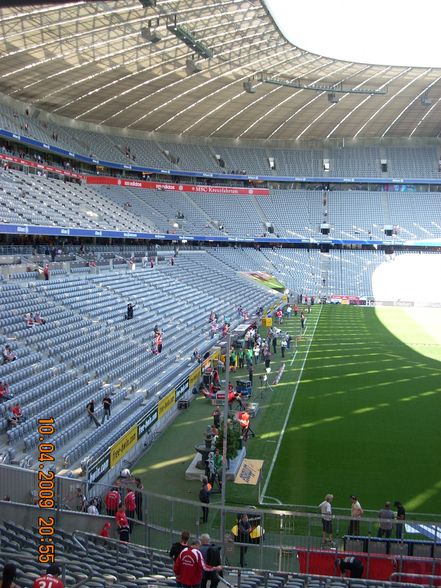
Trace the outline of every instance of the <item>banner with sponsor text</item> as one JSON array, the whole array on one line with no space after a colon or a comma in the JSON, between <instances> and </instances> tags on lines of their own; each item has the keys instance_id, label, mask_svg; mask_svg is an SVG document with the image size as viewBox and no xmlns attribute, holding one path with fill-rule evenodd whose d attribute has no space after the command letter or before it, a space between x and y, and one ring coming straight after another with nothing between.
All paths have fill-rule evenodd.
<instances>
[{"instance_id":1,"label":"banner with sponsor text","mask_svg":"<svg viewBox=\"0 0 441 588\"><path fill-rule=\"evenodd\" d=\"M214 186L202 185L165 183L161 182L139 180L118 178L102 176L85 176L87 184L98 185L115 185L123 187L148 189L152 189L167 192L171 191L200 193L209 194L224 194L233 195L256 196L269 196L269 190L261 188L244 188L228 186Z\"/></svg>"}]
</instances>

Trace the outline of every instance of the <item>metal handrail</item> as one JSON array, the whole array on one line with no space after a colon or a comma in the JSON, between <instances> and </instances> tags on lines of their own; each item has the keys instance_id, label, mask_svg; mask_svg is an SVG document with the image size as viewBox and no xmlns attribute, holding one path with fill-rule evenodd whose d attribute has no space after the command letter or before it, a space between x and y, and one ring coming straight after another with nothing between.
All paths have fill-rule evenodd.
<instances>
[{"instance_id":1,"label":"metal handrail","mask_svg":"<svg viewBox=\"0 0 441 588\"><path fill-rule=\"evenodd\" d=\"M441 576L437 575L429 575L413 573L393 572L390 577L390 581L393 582L393 578L397 576L398 580L403 577L415 578L420 579L441 580ZM433 585L433 583L431 582L427 584L414 584L414 586ZM412 584L406 582L406 588L412 586Z\"/></svg>"}]
</instances>

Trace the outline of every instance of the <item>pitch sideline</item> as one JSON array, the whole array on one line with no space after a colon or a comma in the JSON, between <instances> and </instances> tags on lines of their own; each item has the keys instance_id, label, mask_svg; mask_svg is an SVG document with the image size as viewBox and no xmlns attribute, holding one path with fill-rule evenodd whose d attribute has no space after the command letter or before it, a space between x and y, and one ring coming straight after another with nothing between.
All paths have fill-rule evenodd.
<instances>
[{"instance_id":1,"label":"pitch sideline","mask_svg":"<svg viewBox=\"0 0 441 588\"><path fill-rule=\"evenodd\" d=\"M309 353L309 352L322 311L323 305L320 305L320 310L313 328L312 332L298 376L283 426L279 436L277 444L271 463L270 468L263 487L261 495L259 497L259 504L266 504L262 501L265 499L267 489L278 455L292 409L298 388ZM267 497L270 498L275 501L275 497Z\"/></svg>"}]
</instances>

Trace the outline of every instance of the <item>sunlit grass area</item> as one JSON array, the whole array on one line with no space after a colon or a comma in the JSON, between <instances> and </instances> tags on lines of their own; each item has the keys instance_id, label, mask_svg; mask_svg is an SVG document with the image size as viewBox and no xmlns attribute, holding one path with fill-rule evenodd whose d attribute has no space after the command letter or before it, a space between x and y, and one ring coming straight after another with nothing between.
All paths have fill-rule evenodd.
<instances>
[{"instance_id":1,"label":"sunlit grass area","mask_svg":"<svg viewBox=\"0 0 441 588\"><path fill-rule=\"evenodd\" d=\"M386 328L395 336L420 354L441 361L441 309L429 308L394 308L380 307L376 309L377 317Z\"/></svg>"},{"instance_id":2,"label":"sunlit grass area","mask_svg":"<svg viewBox=\"0 0 441 588\"><path fill-rule=\"evenodd\" d=\"M318 504L329 491L335 494L335 507L347 507L351 493L358 495L365 509L379 509L386 500L400 500L413 511L440 512L439 474L441 463L441 437L439 433L441 413L441 362L441 347L435 326L440 317L438 310L424 309L424 313L410 313L409 309L381 308L378 319L376 309L328 306L323 308L305 365L293 408L267 490L268 495L286 504ZM295 369L286 373L286 380L296 381ZM423 347L431 348L429 353L423 353ZM422 314L426 321L418 321Z\"/></svg>"}]
</instances>

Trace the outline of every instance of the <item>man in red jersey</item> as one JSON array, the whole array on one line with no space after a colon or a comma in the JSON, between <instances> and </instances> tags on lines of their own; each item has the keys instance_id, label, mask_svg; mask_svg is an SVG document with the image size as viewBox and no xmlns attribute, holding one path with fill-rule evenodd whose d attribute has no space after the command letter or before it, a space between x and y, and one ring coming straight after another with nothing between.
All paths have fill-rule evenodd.
<instances>
[{"instance_id":1,"label":"man in red jersey","mask_svg":"<svg viewBox=\"0 0 441 588\"><path fill-rule=\"evenodd\" d=\"M58 576L60 576L61 572L60 568L56 564L51 564L47 569L46 574L39 577L34 581L33 588L64 588L64 584Z\"/></svg>"},{"instance_id":2,"label":"man in red jersey","mask_svg":"<svg viewBox=\"0 0 441 588\"><path fill-rule=\"evenodd\" d=\"M130 519L129 521L130 533L133 529L133 519L135 518L136 506L136 498L135 493L132 489L128 488L128 491L125 498L125 509L127 517Z\"/></svg>"},{"instance_id":3,"label":"man in red jersey","mask_svg":"<svg viewBox=\"0 0 441 588\"><path fill-rule=\"evenodd\" d=\"M199 588L202 579L203 567L203 558L201 553L198 549L200 545L200 541L194 541L190 546L183 549L176 559L173 567L176 578L180 586L187 588Z\"/></svg>"},{"instance_id":4,"label":"man in red jersey","mask_svg":"<svg viewBox=\"0 0 441 588\"><path fill-rule=\"evenodd\" d=\"M117 488L113 487L105 496L105 503L107 515L114 516L121 502L121 498Z\"/></svg>"}]
</instances>

